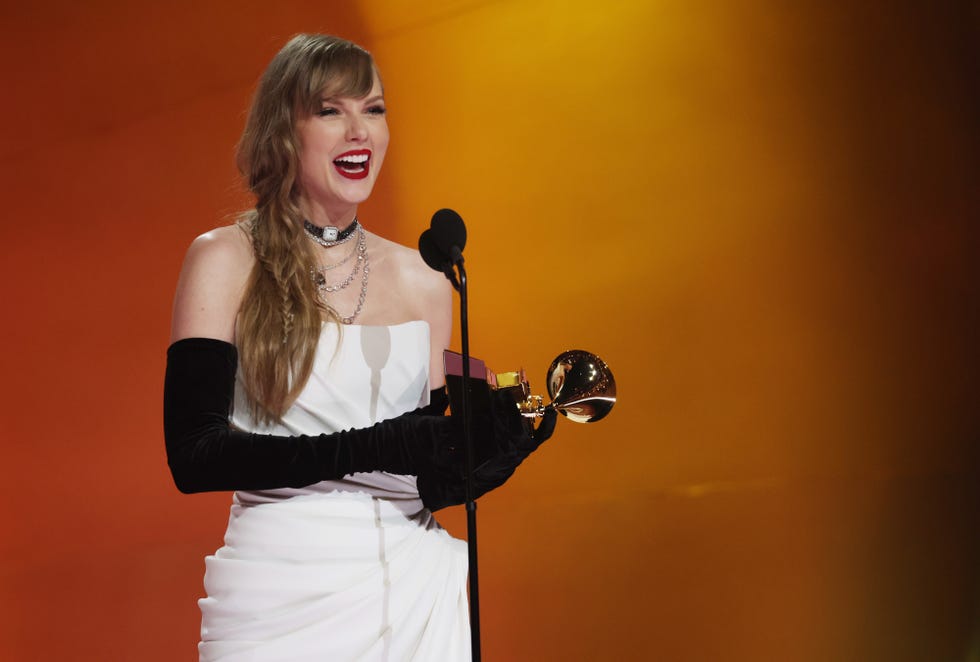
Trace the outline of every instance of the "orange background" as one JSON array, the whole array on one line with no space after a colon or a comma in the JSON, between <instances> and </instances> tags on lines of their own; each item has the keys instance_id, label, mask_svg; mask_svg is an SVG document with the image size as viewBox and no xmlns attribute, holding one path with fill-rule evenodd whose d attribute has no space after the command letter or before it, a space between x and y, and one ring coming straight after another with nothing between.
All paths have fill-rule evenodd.
<instances>
[{"instance_id":1,"label":"orange background","mask_svg":"<svg viewBox=\"0 0 980 662\"><path fill-rule=\"evenodd\" d=\"M505 487L480 501L484 657L489 660L980 660L977 414L978 153L977 14L962 3L869 3L660 1L212 2L133 3L105 1L0 7L2 252L3 338L0 654L10 660L195 660L204 556L220 546L230 495L179 495L164 464L160 394L172 293L183 252L191 240L247 204L233 167L233 150L255 80L281 44L296 31L334 31L372 49L384 74L393 140L378 190L361 215L368 227L411 245L437 207L454 207L468 222L472 350L500 371L524 365L541 393L545 368L561 349L580 346L602 355L615 371L622 399L607 421L591 427L566 423ZM464 515L457 507L439 519L462 536Z\"/></svg>"}]
</instances>

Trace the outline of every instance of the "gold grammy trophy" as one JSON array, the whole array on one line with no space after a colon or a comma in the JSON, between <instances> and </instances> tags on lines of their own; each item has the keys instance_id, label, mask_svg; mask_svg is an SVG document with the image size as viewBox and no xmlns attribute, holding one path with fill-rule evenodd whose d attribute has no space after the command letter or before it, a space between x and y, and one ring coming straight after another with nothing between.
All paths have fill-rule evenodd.
<instances>
[{"instance_id":1,"label":"gold grammy trophy","mask_svg":"<svg viewBox=\"0 0 980 662\"><path fill-rule=\"evenodd\" d=\"M543 396L532 394L524 370L500 373L492 373L481 360L471 358L470 373L474 378L482 381L484 374L491 389L510 390L523 416L529 419L541 417L549 409L555 409L570 420L579 423L592 423L604 418L611 410L616 401L616 384L611 370L598 356L583 350L570 350L557 355L547 372L547 390L551 402L545 406ZM444 356L450 399L453 404L458 403L458 392L461 387L462 357L454 352L446 351Z\"/></svg>"},{"instance_id":2,"label":"gold grammy trophy","mask_svg":"<svg viewBox=\"0 0 980 662\"><path fill-rule=\"evenodd\" d=\"M526 418L542 417L547 409L555 409L573 422L592 423L604 418L611 410L616 401L616 384L611 370L598 356L583 350L568 350L555 357L547 372L547 390L551 402L545 406L543 396L531 394L524 370L497 374L490 383L500 389L514 389L518 407Z\"/></svg>"}]
</instances>

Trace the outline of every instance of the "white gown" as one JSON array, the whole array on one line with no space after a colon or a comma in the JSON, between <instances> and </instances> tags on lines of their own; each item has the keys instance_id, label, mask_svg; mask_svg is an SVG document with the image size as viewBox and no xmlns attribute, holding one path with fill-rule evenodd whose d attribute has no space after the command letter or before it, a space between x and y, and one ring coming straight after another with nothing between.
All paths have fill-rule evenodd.
<instances>
[{"instance_id":1,"label":"white gown","mask_svg":"<svg viewBox=\"0 0 980 662\"><path fill-rule=\"evenodd\" d=\"M465 543L447 535L420 501L414 477L372 471L300 488L235 493L223 547L206 559L205 597L199 601L202 614L201 661L278 661L450 662L470 660L469 631L466 595L467 556ZM422 320L391 326L351 326L324 325L311 379L279 425L261 426L251 420L238 383L232 423L243 430L287 435L314 434L368 426L428 403L429 327Z\"/></svg>"}]
</instances>

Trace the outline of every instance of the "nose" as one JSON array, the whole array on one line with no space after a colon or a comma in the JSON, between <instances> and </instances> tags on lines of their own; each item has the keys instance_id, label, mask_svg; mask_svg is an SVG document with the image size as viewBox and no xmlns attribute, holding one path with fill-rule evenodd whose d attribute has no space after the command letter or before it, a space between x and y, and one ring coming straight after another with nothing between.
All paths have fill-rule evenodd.
<instances>
[{"instance_id":1,"label":"nose","mask_svg":"<svg viewBox=\"0 0 980 662\"><path fill-rule=\"evenodd\" d=\"M367 136L367 127L364 118L363 118L356 114L351 114L349 118L346 135L347 140L351 142L360 142L365 140Z\"/></svg>"}]
</instances>

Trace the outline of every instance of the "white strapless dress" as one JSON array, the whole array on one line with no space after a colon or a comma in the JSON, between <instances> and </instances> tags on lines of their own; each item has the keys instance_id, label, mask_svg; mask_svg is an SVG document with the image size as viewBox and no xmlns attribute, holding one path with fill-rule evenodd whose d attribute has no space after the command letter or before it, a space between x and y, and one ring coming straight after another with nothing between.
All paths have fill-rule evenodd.
<instances>
[{"instance_id":1,"label":"white strapless dress","mask_svg":"<svg viewBox=\"0 0 980 662\"><path fill-rule=\"evenodd\" d=\"M206 559L205 587L208 595L199 601L202 614L201 661L277 661L449 662L470 660L466 583L467 559L465 542L450 537L421 504L414 477L372 471L300 488L235 493L223 547ZM245 430L286 435L311 435L369 426L428 403L429 327L421 320L392 326L324 325L311 379L279 425L260 426L251 419L238 383L232 424Z\"/></svg>"}]
</instances>

